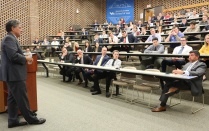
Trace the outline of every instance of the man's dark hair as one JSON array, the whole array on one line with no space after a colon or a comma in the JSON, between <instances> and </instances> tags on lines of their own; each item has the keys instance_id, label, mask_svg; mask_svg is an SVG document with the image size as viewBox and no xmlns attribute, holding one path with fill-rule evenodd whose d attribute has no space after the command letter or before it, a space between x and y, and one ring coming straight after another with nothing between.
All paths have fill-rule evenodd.
<instances>
[{"instance_id":1,"label":"man's dark hair","mask_svg":"<svg viewBox=\"0 0 209 131\"><path fill-rule=\"evenodd\" d=\"M186 40L188 39L184 36L180 37L183 38L185 38Z\"/></svg>"},{"instance_id":2,"label":"man's dark hair","mask_svg":"<svg viewBox=\"0 0 209 131\"><path fill-rule=\"evenodd\" d=\"M11 32L12 31L12 27L17 27L20 23L20 21L16 20L9 20L6 24L6 30L7 32Z\"/></svg>"},{"instance_id":3,"label":"man's dark hair","mask_svg":"<svg viewBox=\"0 0 209 131\"><path fill-rule=\"evenodd\" d=\"M193 50L188 53L194 53L195 55L195 56L199 57L200 55L199 51L195 50Z\"/></svg>"},{"instance_id":4,"label":"man's dark hair","mask_svg":"<svg viewBox=\"0 0 209 131\"><path fill-rule=\"evenodd\" d=\"M124 31L123 29L122 33L126 33L125 29Z\"/></svg>"},{"instance_id":5,"label":"man's dark hair","mask_svg":"<svg viewBox=\"0 0 209 131\"><path fill-rule=\"evenodd\" d=\"M157 37L153 37L152 41L157 40L158 42L158 38Z\"/></svg>"},{"instance_id":6,"label":"man's dark hair","mask_svg":"<svg viewBox=\"0 0 209 131\"><path fill-rule=\"evenodd\" d=\"M190 24L191 26L191 24L196 25L196 21L192 21Z\"/></svg>"},{"instance_id":7,"label":"man's dark hair","mask_svg":"<svg viewBox=\"0 0 209 131\"><path fill-rule=\"evenodd\" d=\"M173 29L177 28L179 31L179 26L178 25L174 25L172 29Z\"/></svg>"}]
</instances>

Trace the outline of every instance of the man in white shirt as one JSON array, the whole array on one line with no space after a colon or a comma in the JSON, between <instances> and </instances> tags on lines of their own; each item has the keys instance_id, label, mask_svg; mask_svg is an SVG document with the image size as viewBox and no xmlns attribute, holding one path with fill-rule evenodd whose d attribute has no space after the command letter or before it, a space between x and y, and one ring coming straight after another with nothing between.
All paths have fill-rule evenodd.
<instances>
[{"instance_id":1,"label":"man in white shirt","mask_svg":"<svg viewBox=\"0 0 209 131\"><path fill-rule=\"evenodd\" d=\"M51 43L51 45L55 45L51 47L52 49L52 56L56 55L55 54L55 51L58 51L58 45L60 45L60 44L57 40L55 36L53 40Z\"/></svg>"},{"instance_id":2,"label":"man in white shirt","mask_svg":"<svg viewBox=\"0 0 209 131\"><path fill-rule=\"evenodd\" d=\"M159 44L161 41L161 35L157 33L156 32L154 28L151 28L150 31L151 34L145 42L145 43L150 42L152 42L152 39L155 37L159 38L158 39Z\"/></svg>"},{"instance_id":3,"label":"man in white shirt","mask_svg":"<svg viewBox=\"0 0 209 131\"><path fill-rule=\"evenodd\" d=\"M182 65L184 65L186 63L184 58L174 57L175 58L164 59L161 64L162 66L162 72L166 72L166 69L167 65L169 66L176 65L174 66L178 69L181 69ZM179 46L175 47L172 54L189 54L189 52L193 50L192 47L191 47L186 44L187 42L185 37L182 37L180 38L181 46Z\"/></svg>"},{"instance_id":4,"label":"man in white shirt","mask_svg":"<svg viewBox=\"0 0 209 131\"><path fill-rule=\"evenodd\" d=\"M189 17L189 19L199 18L199 16L196 11L197 10L193 10L192 16L191 14Z\"/></svg>"},{"instance_id":5,"label":"man in white shirt","mask_svg":"<svg viewBox=\"0 0 209 131\"><path fill-rule=\"evenodd\" d=\"M109 36L109 39L108 37L109 44L117 44L118 42L118 37L114 35L112 31L110 31L108 32ZM120 47L116 45L112 46L110 45L106 47L109 49L107 50L114 51L112 50L116 50Z\"/></svg>"}]
</instances>

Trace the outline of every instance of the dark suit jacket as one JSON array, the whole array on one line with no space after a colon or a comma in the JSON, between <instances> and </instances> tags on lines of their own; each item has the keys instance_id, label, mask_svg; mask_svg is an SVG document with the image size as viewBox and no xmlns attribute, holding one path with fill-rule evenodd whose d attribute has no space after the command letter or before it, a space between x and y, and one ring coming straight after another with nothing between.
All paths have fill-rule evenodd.
<instances>
[{"instance_id":1,"label":"dark suit jacket","mask_svg":"<svg viewBox=\"0 0 209 131\"><path fill-rule=\"evenodd\" d=\"M192 76L198 76L198 78L191 80L187 80L187 81L191 86L191 91L192 95L196 96L202 94L202 90L203 88L202 84L203 76L205 73L207 67L205 63L198 61L194 64L196 65L193 65L191 71L189 71L191 77ZM186 70L187 68L190 64L191 63L187 63L182 69L182 70Z\"/></svg>"},{"instance_id":2,"label":"dark suit jacket","mask_svg":"<svg viewBox=\"0 0 209 131\"><path fill-rule=\"evenodd\" d=\"M91 58L89 56L85 55L83 55L83 63L86 64L91 65L93 63ZM81 59L78 60L77 58L75 61L75 63L77 63L81 64Z\"/></svg>"},{"instance_id":3,"label":"dark suit jacket","mask_svg":"<svg viewBox=\"0 0 209 131\"><path fill-rule=\"evenodd\" d=\"M100 46L99 45L97 52L99 52L103 51L102 50L102 47ZM96 50L94 46L93 52L96 52L95 50Z\"/></svg>"},{"instance_id":4,"label":"dark suit jacket","mask_svg":"<svg viewBox=\"0 0 209 131\"><path fill-rule=\"evenodd\" d=\"M68 52L66 56L63 57L65 58L61 58L62 54L59 55L59 59L64 61L66 63L74 63L74 58L73 54L69 53Z\"/></svg>"},{"instance_id":5,"label":"dark suit jacket","mask_svg":"<svg viewBox=\"0 0 209 131\"><path fill-rule=\"evenodd\" d=\"M204 26L206 27L204 28L206 31L209 30L209 25L206 25L208 26Z\"/></svg>"},{"instance_id":6,"label":"dark suit jacket","mask_svg":"<svg viewBox=\"0 0 209 131\"><path fill-rule=\"evenodd\" d=\"M15 36L11 33L8 33L6 37L3 38L1 46L2 53L1 54L1 68L0 72L2 76L2 81L25 81L27 77L26 59L25 56L24 56L18 41Z\"/></svg>"},{"instance_id":7,"label":"dark suit jacket","mask_svg":"<svg viewBox=\"0 0 209 131\"><path fill-rule=\"evenodd\" d=\"M107 63L110 58L108 55L105 55L102 61L101 66L103 66ZM102 55L97 55L97 56L93 65L97 65Z\"/></svg>"},{"instance_id":8,"label":"dark suit jacket","mask_svg":"<svg viewBox=\"0 0 209 131\"><path fill-rule=\"evenodd\" d=\"M69 46L65 49L67 49L67 51L73 51L73 48Z\"/></svg>"},{"instance_id":9,"label":"dark suit jacket","mask_svg":"<svg viewBox=\"0 0 209 131\"><path fill-rule=\"evenodd\" d=\"M138 39L137 38L132 35L134 34L128 34L128 39L129 43L137 43L138 41ZM125 51L129 52L131 48L130 46L127 46L127 49L125 45L123 45L122 47L121 45L121 50L127 50ZM124 37L121 37L120 42L123 42L124 41Z\"/></svg>"},{"instance_id":10,"label":"dark suit jacket","mask_svg":"<svg viewBox=\"0 0 209 131\"><path fill-rule=\"evenodd\" d=\"M99 44L103 43L103 39L101 38L96 39L98 40L94 40L94 45L97 41Z\"/></svg>"},{"instance_id":11,"label":"dark suit jacket","mask_svg":"<svg viewBox=\"0 0 209 131\"><path fill-rule=\"evenodd\" d=\"M183 23L179 24L179 27L186 27L190 25L186 22L184 25Z\"/></svg>"},{"instance_id":12,"label":"dark suit jacket","mask_svg":"<svg viewBox=\"0 0 209 131\"><path fill-rule=\"evenodd\" d=\"M93 49L90 45L87 49L87 52L93 52ZM86 51L86 46L84 49L85 53Z\"/></svg>"}]
</instances>

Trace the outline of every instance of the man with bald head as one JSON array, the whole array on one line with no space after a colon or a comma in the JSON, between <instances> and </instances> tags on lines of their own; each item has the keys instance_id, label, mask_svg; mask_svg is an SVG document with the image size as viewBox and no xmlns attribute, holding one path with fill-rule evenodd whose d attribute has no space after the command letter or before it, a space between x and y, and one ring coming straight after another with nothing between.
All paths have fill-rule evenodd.
<instances>
[{"instance_id":1,"label":"man with bald head","mask_svg":"<svg viewBox=\"0 0 209 131\"><path fill-rule=\"evenodd\" d=\"M89 56L85 55L83 55L83 51L82 50L78 50L77 53L78 56L77 57L75 61L75 63L82 64L86 64L91 65L92 64L92 60ZM76 78L76 79L80 80L79 81L78 85L82 84L83 81L81 77L80 76L80 72L82 72L85 82L85 86L83 87L87 87L88 83L88 81L85 75L85 71L84 70L86 69L80 68L76 68L75 72Z\"/></svg>"}]
</instances>

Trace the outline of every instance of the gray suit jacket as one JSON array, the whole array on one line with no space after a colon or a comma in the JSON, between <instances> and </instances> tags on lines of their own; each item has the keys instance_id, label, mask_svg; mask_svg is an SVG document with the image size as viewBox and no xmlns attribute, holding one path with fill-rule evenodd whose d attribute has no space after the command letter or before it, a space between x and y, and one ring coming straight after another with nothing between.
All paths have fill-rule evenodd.
<instances>
[{"instance_id":1,"label":"gray suit jacket","mask_svg":"<svg viewBox=\"0 0 209 131\"><path fill-rule=\"evenodd\" d=\"M202 93L203 86L202 85L203 76L205 73L207 67L205 63L198 61L192 66L192 67L190 71L189 70L189 75L192 76L199 76L195 79L189 80L186 81L191 85L191 92L193 96L201 95ZM188 63L181 69L185 71L190 64L191 63Z\"/></svg>"},{"instance_id":2,"label":"gray suit jacket","mask_svg":"<svg viewBox=\"0 0 209 131\"><path fill-rule=\"evenodd\" d=\"M11 33L8 33L6 37L3 38L1 46L1 68L0 72L2 76L2 80L5 81L21 81L26 80L27 75L26 60L25 56L24 56L22 51L19 45L19 43L15 36Z\"/></svg>"}]
</instances>

